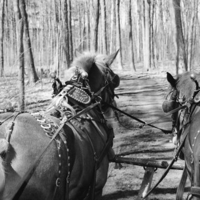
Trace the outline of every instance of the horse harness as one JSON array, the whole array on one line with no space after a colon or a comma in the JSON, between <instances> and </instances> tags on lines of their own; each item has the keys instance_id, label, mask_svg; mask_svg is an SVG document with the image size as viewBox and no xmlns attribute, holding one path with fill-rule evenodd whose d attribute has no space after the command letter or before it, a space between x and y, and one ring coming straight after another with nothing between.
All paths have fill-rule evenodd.
<instances>
[{"instance_id":1,"label":"horse harness","mask_svg":"<svg viewBox=\"0 0 200 200\"><path fill-rule=\"evenodd\" d=\"M106 120L103 115L103 108L104 110L106 105L102 106L103 102L101 97L99 96L106 88L112 100L115 96L114 89L111 84L112 84L112 80L106 79L105 85L101 88L95 93L91 91L88 81L85 77L84 80L77 71L70 81L66 82L65 88L69 84L73 86L67 93L70 104L74 105L74 108L80 110L78 109L84 110L85 105L96 105L97 109L97 113L92 109L89 110L93 115L86 112L70 121L67 125L71 128L72 131L78 135L86 135L87 137L93 152L94 166L93 179L86 196L90 196L90 199L93 200L95 199L95 192L96 174L101 162L107 153L109 149L112 145L114 135L113 130L106 125ZM93 142L87 130L81 123L85 121L85 120L90 122L96 130L104 144L104 146L100 154L101 155L97 155ZM101 131L97 123L97 122L102 125L107 134L107 141L105 142L101 134ZM68 116L66 117L70 118L72 113L67 112L64 109L64 111ZM61 107L61 112L63 112L62 109ZM76 107L78 103L78 108ZM76 109L75 113L78 111ZM96 116L95 118L91 116Z\"/></svg>"},{"instance_id":2,"label":"horse harness","mask_svg":"<svg viewBox=\"0 0 200 200\"><path fill-rule=\"evenodd\" d=\"M68 161L70 160L69 151L69 149L67 143L67 137L63 132L62 127L63 127L65 123L63 123L59 126L54 122L56 121L49 120L47 121L44 117L37 115L37 116L32 113L31 115L37 120L46 134L47 135L51 138L51 140L46 147L39 157L35 160L34 164L30 167L29 172L29 174L26 174L22 179L16 190L11 195L10 199L14 200L19 198L24 189L32 176L33 173L38 165L41 158L44 153L53 140L55 140L57 145L58 155L60 162L59 160L58 167L58 176L56 180L55 185L54 194L52 199L55 199L56 194L57 190L60 186L61 182L60 183L61 175L62 162L61 155L62 155L61 151L61 143L62 141L65 146L66 150L65 153ZM6 140L8 144L8 149L10 144L12 134L14 129L15 122L18 116L26 112L15 112L8 116L7 118L0 122L0 125L11 119L13 119L12 120L8 126L8 131L6 134ZM70 162L68 162L67 167L68 174L67 175L66 182L67 186L69 184L70 172L72 170L69 170L70 166ZM52 131L55 131L56 129L56 134L52 134ZM57 136L59 133L60 139ZM1 152L1 157L3 153L5 152ZM48 129L47 127L46 125L48 125ZM33 171L30 170L33 169ZM68 193L65 194L68 195Z\"/></svg>"},{"instance_id":3,"label":"horse harness","mask_svg":"<svg viewBox=\"0 0 200 200\"><path fill-rule=\"evenodd\" d=\"M58 155L59 159L58 168L58 176L55 183L54 196L53 194L52 200L56 199L56 193L61 184L60 180L61 176L62 162L61 143L63 143L66 149L65 153L67 157L67 168L66 187L66 199L69 200L69 193L70 175L72 167L70 161L70 157L69 150L67 142L67 135L63 133L63 127L65 124L74 132L78 134L82 134L86 133L91 146L93 150L94 164L95 162L94 168L93 179L91 185L88 189L87 197L90 194L91 200L95 199L94 195L95 191L96 173L102 160L107 153L113 141L114 134L108 134L108 138L106 142L100 155L98 157L92 141L86 129L78 125L79 123L77 119L79 116L83 120L89 120L93 125L101 137L100 130L96 122L94 121L98 121L94 119L87 113L90 109L92 111L94 107L98 106L100 110L100 113L102 113L99 105L101 100L99 95L105 88L109 86L109 82L95 94L91 92L89 85L86 81L85 88L92 94L95 99L98 99L98 102L92 104L84 108L80 112L73 116L68 116L68 118L64 117L60 124L56 123L56 121L52 119L52 116L46 115L36 114L32 113L31 115L37 120L47 136L51 139L48 145L44 149L44 150L25 175L22 179L19 185L16 189L12 195L11 199L16 200L20 197L27 184L32 176L44 153L53 140L55 140L57 145ZM10 145L10 141L14 127L16 118L24 112L16 112L11 115L2 121L0 124L1 125L10 119L13 118L8 127L8 131L6 139ZM103 120L99 121L103 126L107 133L114 133L105 125L105 120L102 114L101 115ZM77 89L75 92L75 97L77 90L81 87L77 80L72 82ZM81 92L84 93L82 97L86 96L83 89ZM60 139L56 136L60 135ZM86 102L90 104L90 101ZM71 96L73 99L73 94ZM114 95L114 92L111 93ZM85 99L83 98L83 102Z\"/></svg>"},{"instance_id":4,"label":"horse harness","mask_svg":"<svg viewBox=\"0 0 200 200\"><path fill-rule=\"evenodd\" d=\"M176 121L172 122L172 134L176 134L180 137L181 135L181 138L179 138L179 144L176 149L175 154L172 160L168 166L163 174L157 182L151 189L143 198L147 198L165 177L168 173L175 161L176 162L178 158L178 157L182 151L186 139L188 135L188 133L186 130L190 124L192 115L196 107L196 106L200 106L200 100L197 94L198 94L199 90L198 91L194 93L193 98L192 98L187 101L183 98L185 97L183 95L182 98L180 98L178 90L175 96L174 91L170 91L169 95L170 94L174 95L170 102L174 105L170 106L173 110L168 111L168 115L172 115L173 119ZM181 116L181 115L176 112L180 111L183 112L183 109L185 109L184 118L186 117L186 121L185 119L183 123L184 123L182 127L177 131L177 127L178 121ZM200 196L200 188L194 187L196 189L191 188L190 194ZM184 189L183 185L179 185L179 193L177 199L182 199L183 189ZM174 109L173 107L176 102L178 106L179 107ZM192 147L193 145L194 147L194 143L190 146L190 150L193 154ZM184 174L181 179L186 179L187 176ZM184 180L183 181L184 183L181 182L180 184L185 184ZM192 158L192 164L194 160ZM184 168L184 173L186 172ZM176 119L175 118L174 116L176 116ZM195 140L197 137L196 135ZM168 94L167 97L169 96ZM200 133L199 131L198 134ZM199 190L198 192L196 191Z\"/></svg>"},{"instance_id":5,"label":"horse harness","mask_svg":"<svg viewBox=\"0 0 200 200\"><path fill-rule=\"evenodd\" d=\"M194 92L192 99L186 100L185 101L185 97L180 95L180 91L179 93L178 90L176 96L179 98L175 98L171 101L177 102L179 105L179 107L169 112L172 114L172 119L174 118L175 119L172 124L172 129L174 133L178 136L179 145L179 149L180 149L179 153L181 153L186 139L188 135L188 133L187 129L191 122L191 118L197 106L200 106L200 90L198 86ZM194 174L194 156L193 147L195 146L196 140L199 137L200 133L200 129L195 136L193 141L192 143L190 139L188 139L189 149L191 156L190 162L191 164L191 179L192 177L191 184L192 186L187 199L188 199L194 196L199 197L200 197L200 187L194 185L194 179L192 175ZM180 121L181 115L182 114L183 114L182 121L182 127L177 132L178 126L178 122ZM178 195L177 193L177 199L181 198L183 191L179 191ZM180 190L184 189L181 184L185 184L185 182L183 183L181 182L179 186ZM186 176L183 175L183 180ZM180 113L177 112L180 111Z\"/></svg>"}]
</instances>

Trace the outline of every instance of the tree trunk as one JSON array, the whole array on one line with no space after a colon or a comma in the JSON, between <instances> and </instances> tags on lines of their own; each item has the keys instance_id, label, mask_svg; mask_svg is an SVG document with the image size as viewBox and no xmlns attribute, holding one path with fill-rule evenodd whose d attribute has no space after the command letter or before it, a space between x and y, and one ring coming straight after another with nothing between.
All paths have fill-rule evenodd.
<instances>
[{"instance_id":1,"label":"tree trunk","mask_svg":"<svg viewBox=\"0 0 200 200\"><path fill-rule=\"evenodd\" d=\"M186 71L188 70L187 59L185 45L183 33L182 27L181 10L180 4L180 0L173 0L173 4L175 13L175 17L176 33L176 41L177 47L176 64L176 72L178 75L179 71L179 65L180 59L183 59L183 64Z\"/></svg>"},{"instance_id":2,"label":"tree trunk","mask_svg":"<svg viewBox=\"0 0 200 200\"><path fill-rule=\"evenodd\" d=\"M27 49L30 65L29 79L30 83L34 83L34 82L38 81L38 78L35 68L33 56L31 43L30 39L29 30L29 26L27 17L26 8L25 0L19 0L19 6L23 22L24 26L24 28L25 36Z\"/></svg>"},{"instance_id":3,"label":"tree trunk","mask_svg":"<svg viewBox=\"0 0 200 200\"><path fill-rule=\"evenodd\" d=\"M88 1L89 7L89 15L90 21L89 19L90 25L90 50L94 51L94 46L95 48L94 43L94 37L95 33L93 28L95 23L94 13L93 4L93 0L88 0L89 2Z\"/></svg>"},{"instance_id":4,"label":"tree trunk","mask_svg":"<svg viewBox=\"0 0 200 200\"><path fill-rule=\"evenodd\" d=\"M70 64L70 57L69 42L69 30L68 21L69 23L68 18L68 3L67 1L69 0L65 0L64 3L63 13L63 17L64 33L64 43L63 47L65 55L66 63L67 67L66 65L66 68L69 68Z\"/></svg>"},{"instance_id":5,"label":"tree trunk","mask_svg":"<svg viewBox=\"0 0 200 200\"><path fill-rule=\"evenodd\" d=\"M198 10L199 6L198 4L198 0L194 0L193 5L194 11L192 13L192 19L191 36L190 49L189 56L190 54L190 59L188 61L188 69L189 71L192 70L193 60L193 55L196 39L196 31L198 16Z\"/></svg>"},{"instance_id":6,"label":"tree trunk","mask_svg":"<svg viewBox=\"0 0 200 200\"><path fill-rule=\"evenodd\" d=\"M90 44L91 44L90 40L91 42L91 30L90 23L91 25L90 20L91 22L90 15L90 7L89 9L87 5L91 2L90 1L86 1L85 6L85 7L87 11L87 21L86 19L87 23L87 44L88 50L91 50Z\"/></svg>"},{"instance_id":7,"label":"tree trunk","mask_svg":"<svg viewBox=\"0 0 200 200\"><path fill-rule=\"evenodd\" d=\"M19 109L20 111L24 111L25 109L25 90L24 71L25 73L24 66L24 54L23 39L24 25L24 21L22 20L22 16L20 10L20 5L19 1L21 0L16 0L14 1L15 5L16 18L17 26L18 38L18 44L19 50L18 48L19 66L19 86L20 90L19 105Z\"/></svg>"},{"instance_id":8,"label":"tree trunk","mask_svg":"<svg viewBox=\"0 0 200 200\"><path fill-rule=\"evenodd\" d=\"M1 51L0 66L0 76L2 77L4 74L4 28L5 12L5 0L2 0L2 4L1 8L2 6L2 10L1 17L2 15L1 24L1 36L0 40L1 46Z\"/></svg>"},{"instance_id":9,"label":"tree trunk","mask_svg":"<svg viewBox=\"0 0 200 200\"><path fill-rule=\"evenodd\" d=\"M131 68L135 69L133 70L136 71L136 70L134 58L134 51L133 40L132 25L132 0L129 0L129 24L130 28L129 33L130 50L131 54Z\"/></svg>"},{"instance_id":10,"label":"tree trunk","mask_svg":"<svg viewBox=\"0 0 200 200\"><path fill-rule=\"evenodd\" d=\"M153 67L156 68L155 57L155 50L154 46L155 42L154 35L154 23L155 9L155 0L153 0L152 3L151 19L151 46L152 60Z\"/></svg>"},{"instance_id":11,"label":"tree trunk","mask_svg":"<svg viewBox=\"0 0 200 200\"><path fill-rule=\"evenodd\" d=\"M68 23L69 29L68 27L69 31L69 43L70 57L70 62L72 62L73 58L73 39L72 24L72 19L71 15L72 11L71 0L68 0Z\"/></svg>"},{"instance_id":12,"label":"tree trunk","mask_svg":"<svg viewBox=\"0 0 200 200\"><path fill-rule=\"evenodd\" d=\"M106 23L107 23L106 18L106 7L105 0L101 0L101 11L102 15L101 13L102 19L102 26L103 24L102 28L103 36L102 34L103 48L103 53L106 54L107 54L107 30L106 26L107 28Z\"/></svg>"},{"instance_id":13,"label":"tree trunk","mask_svg":"<svg viewBox=\"0 0 200 200\"><path fill-rule=\"evenodd\" d=\"M114 46L115 42L114 41L116 38L115 32L116 28L116 15L115 6L116 8L115 0L111 0L111 6L110 21L110 27L111 25L110 32L110 54L114 51L115 47Z\"/></svg>"},{"instance_id":14,"label":"tree trunk","mask_svg":"<svg viewBox=\"0 0 200 200\"><path fill-rule=\"evenodd\" d=\"M95 19L95 23L94 28L95 26L94 31L94 50L97 51L98 49L98 32L99 18L99 14L100 0L96 0L96 12Z\"/></svg>"},{"instance_id":15,"label":"tree trunk","mask_svg":"<svg viewBox=\"0 0 200 200\"><path fill-rule=\"evenodd\" d=\"M148 0L143 0L143 18L144 16L143 21L143 57L144 67L145 71L148 71L150 67L150 53L149 51L150 47L149 42L150 44L149 40L150 42L149 38L150 36L149 29L149 5Z\"/></svg>"},{"instance_id":16,"label":"tree trunk","mask_svg":"<svg viewBox=\"0 0 200 200\"><path fill-rule=\"evenodd\" d=\"M121 36L121 32L120 17L120 0L117 0L116 14L117 20L117 38L120 51L119 58L119 69L122 69L123 68L122 57L122 45Z\"/></svg>"},{"instance_id":17,"label":"tree trunk","mask_svg":"<svg viewBox=\"0 0 200 200\"><path fill-rule=\"evenodd\" d=\"M84 41L83 37L83 33L82 29L83 29L82 23L81 8L81 3L79 6L78 18L79 16L79 46L78 44L79 48L78 48L81 53L83 50L83 39Z\"/></svg>"}]
</instances>

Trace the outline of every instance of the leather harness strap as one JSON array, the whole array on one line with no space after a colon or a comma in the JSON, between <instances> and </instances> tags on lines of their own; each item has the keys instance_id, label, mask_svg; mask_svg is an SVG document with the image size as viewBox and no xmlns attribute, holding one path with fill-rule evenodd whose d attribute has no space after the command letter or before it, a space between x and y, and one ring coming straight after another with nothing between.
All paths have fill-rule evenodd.
<instances>
[{"instance_id":1,"label":"leather harness strap","mask_svg":"<svg viewBox=\"0 0 200 200\"><path fill-rule=\"evenodd\" d=\"M96 178L96 174L101 162L102 162L103 159L108 152L108 151L111 146L113 139L113 137L109 134L108 133L108 138L99 156L98 156L92 140L88 132L84 127L80 128L77 126L75 121L71 120L72 121L68 122L68 125L77 135L81 134L82 135L86 135L88 139L90 144L93 151L94 164L94 168L92 182L90 187L90 191L89 193L91 200L94 200L95 198L95 192ZM96 129L99 134L99 135L102 139L103 140L101 133L101 131L96 123L97 122L92 121L91 122Z\"/></svg>"},{"instance_id":2,"label":"leather harness strap","mask_svg":"<svg viewBox=\"0 0 200 200\"><path fill-rule=\"evenodd\" d=\"M25 174L23 178L21 180L17 187L16 187L14 191L10 196L9 198L13 200L18 200L18 199L21 195L29 181L36 169L39 164L41 159L42 159L42 157L50 145L55 139L65 124L65 120L63 120L61 124L49 142L42 152L40 154L36 160L35 159L34 163Z\"/></svg>"},{"instance_id":3,"label":"leather harness strap","mask_svg":"<svg viewBox=\"0 0 200 200\"><path fill-rule=\"evenodd\" d=\"M188 135L188 131L185 129L187 129L189 124L190 124L191 120L190 120L194 110L196 106L195 104L192 111L191 109L190 115L188 117L186 124L184 124L182 128L179 130L177 134L180 135L183 133L181 140L181 142L177 150L176 149L176 153L174 157L169 165L161 177L154 186L143 198L145 198L149 196L152 192L160 183L165 177L168 173L174 163L175 162L177 161L179 153L180 153L185 143L185 141ZM181 195L182 191L180 191L183 187L180 187L179 190L179 192ZM184 107L185 108L188 106Z\"/></svg>"},{"instance_id":4,"label":"leather harness strap","mask_svg":"<svg viewBox=\"0 0 200 200\"><path fill-rule=\"evenodd\" d=\"M125 112L112 105L105 102L102 102L105 104L115 110L133 119L143 124L144 125L152 127L162 131L163 133L167 134L173 132L171 130L167 130L159 128L160 127L155 126L152 124L147 123L144 121Z\"/></svg>"},{"instance_id":5,"label":"leather harness strap","mask_svg":"<svg viewBox=\"0 0 200 200\"><path fill-rule=\"evenodd\" d=\"M42 157L50 145L55 139L59 134L63 127L66 123L67 122L79 116L84 113L88 112L89 110L93 108L99 104L99 102L96 103L91 105L81 111L74 116L73 116L69 119L64 118L61 122L60 126L59 127L52 137L48 144L47 145L34 162L33 164L25 174L23 178L22 178L12 194L10 194L8 199L17 200L21 195L29 181L36 169L39 164ZM10 141L11 136L14 126L14 120L11 124L9 131L8 138ZM15 120L20 113L20 112L18 113L12 116L16 117L13 119ZM12 117L10 117L3 121L4 122L9 119Z\"/></svg>"},{"instance_id":6,"label":"leather harness strap","mask_svg":"<svg viewBox=\"0 0 200 200\"><path fill-rule=\"evenodd\" d=\"M141 198L145 198L144 199L149 196L152 192L160 183L166 176L173 165L175 161L176 162L177 161L179 153L180 153L184 145L186 137L187 137L187 132L185 132L183 136L183 139L181 143L176 151L176 155L175 153L174 157L168 166L163 174L154 186L149 192L148 190L148 193L143 197ZM180 131L182 132L182 128Z\"/></svg>"}]
</instances>

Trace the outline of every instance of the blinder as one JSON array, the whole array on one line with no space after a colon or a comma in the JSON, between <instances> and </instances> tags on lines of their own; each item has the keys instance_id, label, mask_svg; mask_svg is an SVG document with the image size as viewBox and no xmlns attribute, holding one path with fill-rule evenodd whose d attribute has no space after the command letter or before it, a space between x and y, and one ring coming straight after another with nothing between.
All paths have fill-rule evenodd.
<instances>
[{"instance_id":1,"label":"blinder","mask_svg":"<svg viewBox=\"0 0 200 200\"><path fill-rule=\"evenodd\" d=\"M166 113L171 111L176 108L178 102L177 99L178 95L179 97L179 93L176 89L172 89L166 97L166 100L163 102L162 107L163 111Z\"/></svg>"},{"instance_id":2,"label":"blinder","mask_svg":"<svg viewBox=\"0 0 200 200\"><path fill-rule=\"evenodd\" d=\"M165 100L162 105L162 108L165 113L167 113L171 111L175 108L176 101L172 100Z\"/></svg>"},{"instance_id":3,"label":"blinder","mask_svg":"<svg viewBox=\"0 0 200 200\"><path fill-rule=\"evenodd\" d=\"M113 72L109 67L107 67L108 71L107 69L105 80L106 78L105 86L104 86L105 88L103 92L102 97L103 101L109 103L109 104L113 104L114 100L114 97L117 96L114 91L116 87L118 87L120 83L120 79L118 75ZM106 111L109 107L107 105L103 104L102 107L103 112L107 112Z\"/></svg>"}]
</instances>

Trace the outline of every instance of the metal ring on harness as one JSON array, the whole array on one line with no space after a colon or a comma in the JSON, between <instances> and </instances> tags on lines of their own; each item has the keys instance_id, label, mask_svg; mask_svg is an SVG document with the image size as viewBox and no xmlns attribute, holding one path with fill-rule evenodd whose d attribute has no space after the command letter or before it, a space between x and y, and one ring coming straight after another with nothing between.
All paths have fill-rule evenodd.
<instances>
[{"instance_id":1,"label":"metal ring on harness","mask_svg":"<svg viewBox=\"0 0 200 200\"><path fill-rule=\"evenodd\" d=\"M61 182L60 178L57 178L56 181L56 186L59 187L60 187Z\"/></svg>"},{"instance_id":2,"label":"metal ring on harness","mask_svg":"<svg viewBox=\"0 0 200 200\"><path fill-rule=\"evenodd\" d=\"M41 123L45 123L46 120L44 119L37 119L37 121Z\"/></svg>"},{"instance_id":3,"label":"metal ring on harness","mask_svg":"<svg viewBox=\"0 0 200 200\"><path fill-rule=\"evenodd\" d=\"M41 127L46 130L50 129L51 127L51 125L49 124L41 124Z\"/></svg>"}]
</instances>

